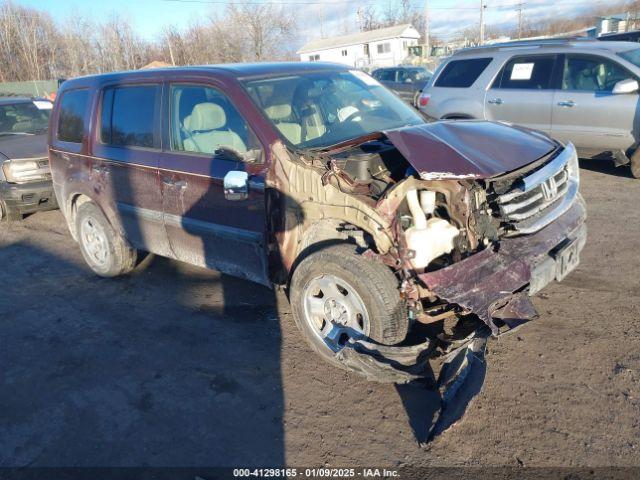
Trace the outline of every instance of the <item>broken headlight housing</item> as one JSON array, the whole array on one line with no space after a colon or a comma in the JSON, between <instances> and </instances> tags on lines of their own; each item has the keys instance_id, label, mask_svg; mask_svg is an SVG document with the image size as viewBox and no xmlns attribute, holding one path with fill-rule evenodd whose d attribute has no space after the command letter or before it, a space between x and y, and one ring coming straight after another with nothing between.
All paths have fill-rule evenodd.
<instances>
[{"instance_id":1,"label":"broken headlight housing","mask_svg":"<svg viewBox=\"0 0 640 480\"><path fill-rule=\"evenodd\" d=\"M47 159L31 159L27 160L7 160L2 164L2 168L6 181L10 183L22 183L41 180L46 180L52 177L51 176Z\"/></svg>"}]
</instances>

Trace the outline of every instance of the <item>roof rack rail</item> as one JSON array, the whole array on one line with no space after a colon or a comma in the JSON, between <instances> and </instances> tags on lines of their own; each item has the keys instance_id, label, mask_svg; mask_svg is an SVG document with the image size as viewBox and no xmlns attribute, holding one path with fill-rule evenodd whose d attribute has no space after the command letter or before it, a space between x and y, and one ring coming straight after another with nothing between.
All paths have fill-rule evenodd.
<instances>
[{"instance_id":1,"label":"roof rack rail","mask_svg":"<svg viewBox=\"0 0 640 480\"><path fill-rule=\"evenodd\" d=\"M492 50L498 50L504 48L510 48L540 46L570 45L575 42L592 41L595 39L584 37L559 37L557 38L537 39L508 41L506 42L489 44L480 46L468 47L460 49L455 53L483 50L489 51Z\"/></svg>"}]
</instances>

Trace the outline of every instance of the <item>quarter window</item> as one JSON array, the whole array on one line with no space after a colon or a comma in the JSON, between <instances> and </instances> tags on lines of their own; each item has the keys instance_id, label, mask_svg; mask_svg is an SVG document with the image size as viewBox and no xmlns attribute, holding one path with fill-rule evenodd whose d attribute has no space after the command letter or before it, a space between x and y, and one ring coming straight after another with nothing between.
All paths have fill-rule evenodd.
<instances>
[{"instance_id":1,"label":"quarter window","mask_svg":"<svg viewBox=\"0 0 640 480\"><path fill-rule=\"evenodd\" d=\"M611 92L616 83L622 80L632 78L632 75L625 69L616 63L604 58L596 57L591 57L571 56L566 56L563 71L562 86L562 90L592 91L590 92Z\"/></svg>"},{"instance_id":2,"label":"quarter window","mask_svg":"<svg viewBox=\"0 0 640 480\"><path fill-rule=\"evenodd\" d=\"M160 85L140 85L109 88L104 91L101 124L101 140L104 144L116 146L127 146L149 148L159 148L159 139L155 132L156 121L157 117L156 113L159 103Z\"/></svg>"},{"instance_id":3,"label":"quarter window","mask_svg":"<svg viewBox=\"0 0 640 480\"><path fill-rule=\"evenodd\" d=\"M60 105L60 112L59 116L57 138L62 141L76 143L82 143L84 132L84 120L89 94L89 90L70 90L63 93Z\"/></svg>"},{"instance_id":4,"label":"quarter window","mask_svg":"<svg viewBox=\"0 0 640 480\"><path fill-rule=\"evenodd\" d=\"M174 85L171 89L171 149L175 151L188 152L226 157L232 160L237 160L239 155L251 150L259 149L259 142L237 110L225 95L213 88L193 85ZM280 111L276 107L273 111Z\"/></svg>"},{"instance_id":5,"label":"quarter window","mask_svg":"<svg viewBox=\"0 0 640 480\"><path fill-rule=\"evenodd\" d=\"M459 60L455 60L448 63L445 67L435 83L435 87L464 88L470 87L473 84L486 68L492 60L492 58L476 58L478 59Z\"/></svg>"},{"instance_id":6,"label":"quarter window","mask_svg":"<svg viewBox=\"0 0 640 480\"><path fill-rule=\"evenodd\" d=\"M517 57L510 60L505 66L495 81L493 88L510 89L519 89L542 90L551 88L551 84L555 60L555 56L533 56L531 57Z\"/></svg>"}]
</instances>

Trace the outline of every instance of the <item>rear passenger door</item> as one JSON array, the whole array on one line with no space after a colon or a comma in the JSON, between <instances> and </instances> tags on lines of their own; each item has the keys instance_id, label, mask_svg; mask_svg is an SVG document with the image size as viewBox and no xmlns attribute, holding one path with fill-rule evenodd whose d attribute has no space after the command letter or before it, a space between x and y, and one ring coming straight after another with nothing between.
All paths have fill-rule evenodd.
<instances>
[{"instance_id":1,"label":"rear passenger door","mask_svg":"<svg viewBox=\"0 0 640 480\"><path fill-rule=\"evenodd\" d=\"M594 55L567 54L562 61L562 78L561 87L555 94L553 105L552 136L564 142L573 142L583 155L593 156L606 151L626 150L635 144L640 122L639 93L613 95L613 87L618 81L638 78L621 65L611 59Z\"/></svg>"},{"instance_id":2,"label":"rear passenger door","mask_svg":"<svg viewBox=\"0 0 640 480\"><path fill-rule=\"evenodd\" d=\"M263 149L247 123L231 101L220 89L205 84L172 83L167 86L164 130L166 143L160 162L160 177L163 195L164 223L171 247L177 259L196 265L213 269L268 285L266 242L266 220L263 175L249 176L248 171L256 171L255 164L262 161ZM244 161L249 157L255 161L252 165ZM241 181L244 174L249 178L247 182ZM231 182L240 187L230 188Z\"/></svg>"},{"instance_id":3,"label":"rear passenger door","mask_svg":"<svg viewBox=\"0 0 640 480\"><path fill-rule=\"evenodd\" d=\"M501 70L486 93L485 102L485 119L490 120L509 122L549 133L551 129L553 90L557 83L556 63L557 55L532 55L512 57Z\"/></svg>"},{"instance_id":4,"label":"rear passenger door","mask_svg":"<svg viewBox=\"0 0 640 480\"><path fill-rule=\"evenodd\" d=\"M106 86L101 93L97 131L93 143L92 183L94 187L102 190L102 195L107 197L113 206L113 212L106 212L123 230L127 239L137 248L164 256L172 256L162 219L162 200L158 177L158 162L161 149L160 114L162 84L152 83Z\"/></svg>"}]
</instances>

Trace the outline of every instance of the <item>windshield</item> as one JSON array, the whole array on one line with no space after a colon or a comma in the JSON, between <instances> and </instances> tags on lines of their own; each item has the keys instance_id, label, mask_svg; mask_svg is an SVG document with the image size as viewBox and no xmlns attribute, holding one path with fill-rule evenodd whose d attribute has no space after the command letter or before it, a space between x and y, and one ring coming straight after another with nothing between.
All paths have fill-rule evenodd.
<instances>
[{"instance_id":1,"label":"windshield","mask_svg":"<svg viewBox=\"0 0 640 480\"><path fill-rule=\"evenodd\" d=\"M267 117L290 143L301 148L318 148L331 146L369 133L422 123L422 118L410 107L368 75L356 70L352 71L336 71L312 73L249 81L245 82L248 92Z\"/></svg>"},{"instance_id":2,"label":"windshield","mask_svg":"<svg viewBox=\"0 0 640 480\"><path fill-rule=\"evenodd\" d=\"M618 55L633 64L638 67L640 67L640 48L635 49L622 52L619 52Z\"/></svg>"},{"instance_id":3,"label":"windshield","mask_svg":"<svg viewBox=\"0 0 640 480\"><path fill-rule=\"evenodd\" d=\"M40 109L32 102L22 102L11 104L0 104L0 135L21 134L35 134L47 132L47 131L51 109Z\"/></svg>"}]
</instances>

